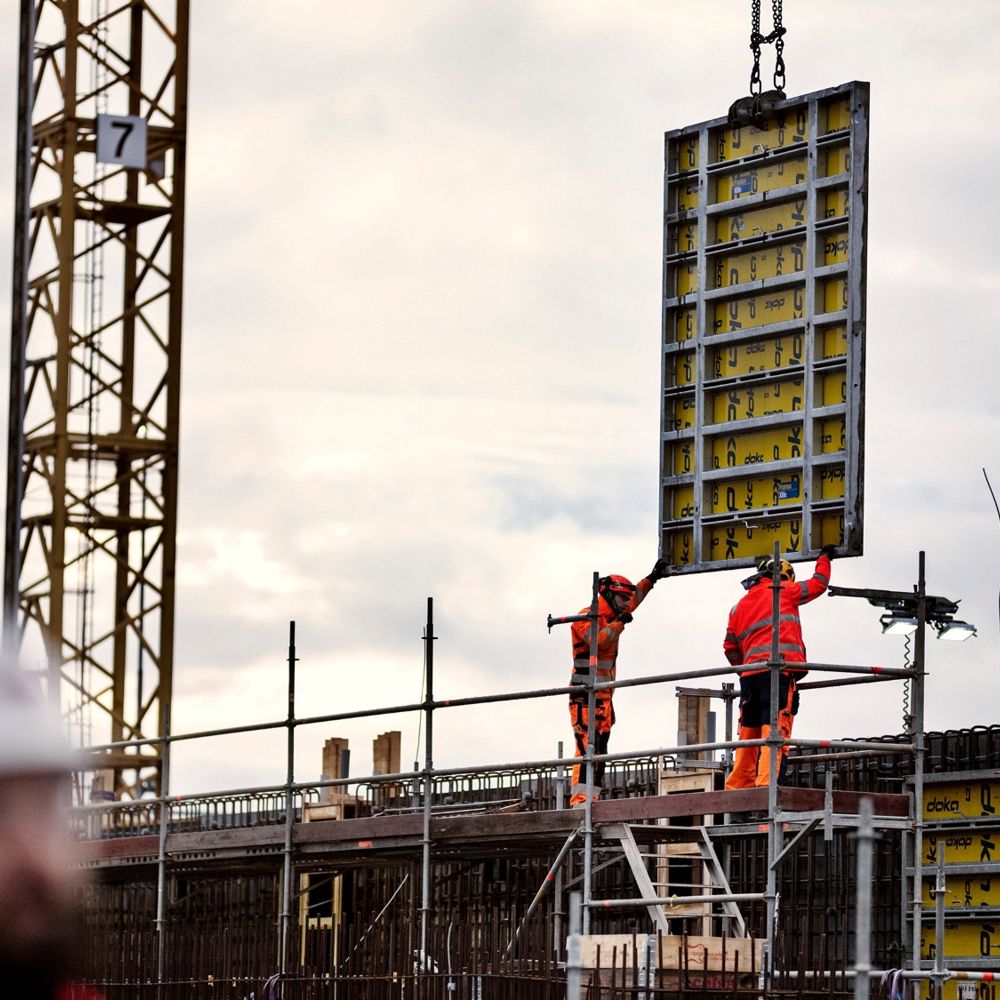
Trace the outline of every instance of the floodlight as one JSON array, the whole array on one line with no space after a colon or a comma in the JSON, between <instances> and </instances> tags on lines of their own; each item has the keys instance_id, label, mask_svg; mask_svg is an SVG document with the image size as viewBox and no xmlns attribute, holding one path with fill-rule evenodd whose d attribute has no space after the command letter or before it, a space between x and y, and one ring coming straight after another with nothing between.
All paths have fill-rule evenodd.
<instances>
[{"instance_id":1,"label":"floodlight","mask_svg":"<svg viewBox=\"0 0 1000 1000\"><path fill-rule=\"evenodd\" d=\"M916 618L907 616L903 613L889 612L880 616L880 623L884 634L907 636L911 635L918 629L918 622Z\"/></svg>"},{"instance_id":2,"label":"floodlight","mask_svg":"<svg viewBox=\"0 0 1000 1000\"><path fill-rule=\"evenodd\" d=\"M976 627L963 621L951 620L932 623L937 630L939 639L951 641L964 641L978 633Z\"/></svg>"}]
</instances>

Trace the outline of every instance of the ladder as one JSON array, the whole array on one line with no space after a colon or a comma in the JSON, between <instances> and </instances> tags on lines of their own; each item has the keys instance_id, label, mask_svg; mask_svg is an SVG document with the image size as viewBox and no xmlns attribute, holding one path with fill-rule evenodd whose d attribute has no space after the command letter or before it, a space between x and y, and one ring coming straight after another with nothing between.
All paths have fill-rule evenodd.
<instances>
[{"instance_id":1,"label":"ladder","mask_svg":"<svg viewBox=\"0 0 1000 1000\"><path fill-rule=\"evenodd\" d=\"M654 901L645 908L657 930L665 934L669 933L668 919L683 916L712 915L712 906L721 907L721 914L715 915L729 921L732 937L747 937L746 925L738 906L733 900L722 900L717 903L687 904L683 895L664 896L657 889L670 890L670 882L652 882L646 864L646 858L652 857L662 861L662 855L644 855L637 844L631 825L621 823L600 825L598 832L602 841L617 843L630 869L641 899ZM705 826L676 828L647 826L638 828L646 832L655 831L657 842L672 841L675 849L671 857L688 857L700 861L705 878L707 892L698 895L709 895L713 890L722 895L731 895L729 883Z\"/></svg>"}]
</instances>

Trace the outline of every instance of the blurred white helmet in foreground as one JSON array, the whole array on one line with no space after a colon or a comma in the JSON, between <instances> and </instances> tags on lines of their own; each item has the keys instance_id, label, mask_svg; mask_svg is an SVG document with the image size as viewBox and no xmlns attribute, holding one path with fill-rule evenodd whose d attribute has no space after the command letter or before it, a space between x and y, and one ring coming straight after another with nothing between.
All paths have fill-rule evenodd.
<instances>
[{"instance_id":1,"label":"blurred white helmet in foreground","mask_svg":"<svg viewBox=\"0 0 1000 1000\"><path fill-rule=\"evenodd\" d=\"M36 685L8 663L0 664L0 777L21 774L38 774L68 772L74 767L74 757L60 731L58 722L49 708L42 699Z\"/></svg>"}]
</instances>

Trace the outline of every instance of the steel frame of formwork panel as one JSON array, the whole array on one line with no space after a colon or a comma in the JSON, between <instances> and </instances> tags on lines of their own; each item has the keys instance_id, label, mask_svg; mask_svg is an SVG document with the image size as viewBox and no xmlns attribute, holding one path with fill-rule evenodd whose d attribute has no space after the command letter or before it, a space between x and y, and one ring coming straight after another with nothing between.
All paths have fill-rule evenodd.
<instances>
[{"instance_id":1,"label":"steel frame of formwork panel","mask_svg":"<svg viewBox=\"0 0 1000 1000\"><path fill-rule=\"evenodd\" d=\"M410 851L419 845L422 875L420 915L420 940L425 943L432 910L429 881L433 844L433 779L467 773L469 768L436 768L433 764L433 712L446 709L579 693L579 685L436 701L432 684L428 684L423 702L297 719L295 712L294 674L296 659L293 622L289 641L289 707L285 720L181 734L164 733L157 739L148 738L90 747L93 752L113 752L158 744L168 774L170 749L174 743L231 734L283 729L289 734L287 779L284 784L234 790L226 794L283 793L285 801L284 834L278 838L257 838L255 848L284 856L283 896L280 937L287 944L290 923L293 861L297 851L301 859L317 858L322 845L299 843L293 835L295 797L311 789L366 784L416 782L419 793L419 824L409 823L404 839ZM353 778L334 778L302 783L294 780L293 734L298 727L342 720L398 714L404 712L422 712L427 734L424 765L409 772ZM912 668L889 668L807 663L803 666L818 673L851 674L850 683L869 683L884 679L909 680L913 686L912 742L886 743L856 740L814 740L790 738L788 745L823 750L823 758L862 756L873 752L914 754L914 795L919 805L923 792L923 643L918 639ZM777 767L771 767L771 784L767 790L768 812L768 884L762 896L767 908L767 958L764 971L773 973L777 894L775 872L787 853L783 837L786 826L814 827L824 819L828 826L858 826L858 820L835 814L835 803L844 802L843 793L823 792L824 808L818 813L814 804L807 813L785 807L800 789L777 789ZM621 753L595 754L593 740L583 763L591 769L599 763L639 758L656 758L701 750L725 749L740 746L757 746L774 755L781 742L776 724L769 739L745 741L731 740ZM596 824L643 818L642 799L613 802L587 805L572 825L579 825L584 838L584 858L594 851ZM733 668L726 666L599 683L590 682L588 694L591 698L599 691L729 674ZM161 900L168 859L167 841L171 806L175 807L182 797L172 796L165 784L160 797L148 802L158 813L159 834L155 851ZM580 760L560 757L553 759L479 766L475 770L484 774L551 766L567 768ZM593 863L584 866L581 912L622 905L626 902L594 899L589 881L593 876ZM921 824L919 807L911 818L876 816L873 824L887 828L913 825L915 845L919 845ZM83 808L80 813L102 815L130 807L132 803L109 803ZM424 641L429 647L434 640L433 603L429 600ZM700 793L713 797L712 812L724 811L713 799L717 796L756 796L763 789L744 792ZM630 902L642 907L655 906L672 900L644 897ZM920 582L913 595L917 601L924 601L923 556L921 552ZM183 796L186 803L217 798L219 792ZM288 952L282 944L282 972L287 972ZM590 616L585 615L564 619L549 618L549 625ZM775 659L768 666L779 672L783 662ZM733 902L744 901L745 894L730 893ZM837 680L814 682L814 686L844 682ZM206 835L205 847L211 853L211 835ZM402 839L393 843L394 849L405 848ZM157 917L157 926L163 928L162 909ZM714 894L713 902L724 901L725 895ZM223 853L234 848L232 842L222 846ZM390 817L386 817L385 834L389 834ZM920 903L919 898L912 903L917 914ZM553 826L546 836L559 835ZM920 620L926 623L926 614L922 611ZM195 845L187 844L188 855ZM772 704L774 718L778 707ZM198 839L187 833L185 839ZM909 974L919 975L916 968ZM919 875L913 882L919 886ZM478 836L470 829L469 836Z\"/></svg>"},{"instance_id":2,"label":"steel frame of formwork panel","mask_svg":"<svg viewBox=\"0 0 1000 1000\"><path fill-rule=\"evenodd\" d=\"M762 552L737 553L738 541L728 542L725 557L714 557L706 543L711 529L769 529L800 520L799 545L789 545L797 558L817 553L825 540L815 536L813 518L842 516L844 522L838 548L842 554L861 555L863 538L863 457L867 199L868 84L856 82L775 103L775 117L803 110L804 137L716 160L710 146L732 124L724 117L665 133L659 515L660 552L677 574L747 566ZM801 358L743 375L713 375L706 364L712 349L735 348L768 337L803 338ZM747 390L796 378L802 380L800 407L752 417L729 412L724 422L706 412L709 395L721 391ZM711 438L801 425L801 439L786 458L761 454L740 464L734 451L723 467L709 465L708 443ZM734 501L721 510L708 510L706 491L736 475L748 481L754 477L800 476L797 503ZM738 280L714 286L709 277L713 259L719 268L725 255L786 248L797 241L805 243L800 268L767 276L737 275ZM756 325L733 320L730 330L714 331L708 313L724 301L802 292L797 314ZM708 231L718 218L790 202L800 198L806 215L789 227L717 241ZM801 182L757 192L756 169L786 166L799 157L805 165ZM826 455L813 441L818 421L839 417L845 420L845 449ZM846 330L844 359L824 359L814 350L819 331L841 326ZM820 108L845 97L850 103L851 127L820 131ZM810 475L844 467L845 489L840 500L820 497ZM817 287L833 280L844 280L846 302L837 311L817 311ZM832 230L849 233L846 261L820 262L821 239ZM844 372L844 401L827 405L816 393L816 382L823 374ZM817 176L821 154L847 142L845 169L833 175ZM836 188L845 192L845 215L821 219L818 201ZM689 355L693 369L682 379L668 377L670 365ZM730 199L713 200L720 176L733 178ZM755 177L753 193L734 190L739 170ZM683 337L670 326L683 316L691 322ZM673 536L683 543L690 531L690 548L676 556ZM674 510L682 492L692 489L690 505ZM696 198L694 204L680 203L685 184ZM682 273L694 274L694 286L679 287ZM694 418L682 418L678 409L686 400ZM675 448L685 455L684 468L676 469ZM687 142L688 161L681 165L682 143ZM683 248L678 244L684 229L691 241Z\"/></svg>"},{"instance_id":3,"label":"steel frame of formwork panel","mask_svg":"<svg viewBox=\"0 0 1000 1000\"><path fill-rule=\"evenodd\" d=\"M43 663L49 698L80 726L80 744L159 737L170 705L172 684L189 12L189 0L133 0L109 5L108 0L20 0L21 33L3 624L5 648L25 665ZM147 122L146 170L97 162L97 115L111 111ZM158 743L149 755L108 758L118 795L159 783Z\"/></svg>"}]
</instances>

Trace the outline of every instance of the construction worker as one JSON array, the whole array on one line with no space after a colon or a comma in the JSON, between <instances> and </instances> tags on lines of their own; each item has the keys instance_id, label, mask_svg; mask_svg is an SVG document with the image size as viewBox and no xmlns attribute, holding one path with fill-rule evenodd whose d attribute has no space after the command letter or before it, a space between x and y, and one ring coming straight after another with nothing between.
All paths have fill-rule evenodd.
<instances>
[{"instance_id":1,"label":"construction worker","mask_svg":"<svg viewBox=\"0 0 1000 1000\"><path fill-rule=\"evenodd\" d=\"M68 984L77 949L81 931L72 913L77 881L70 862L63 811L71 765L70 753L31 684L10 665L0 666L0 980L3 996L47 1000L70 996Z\"/></svg>"},{"instance_id":2,"label":"construction worker","mask_svg":"<svg viewBox=\"0 0 1000 1000\"><path fill-rule=\"evenodd\" d=\"M766 739L770 733L771 674L768 665L772 653L773 619L773 560L765 557L758 565L758 573L742 582L748 593L731 609L723 649L729 662L738 669L740 677L739 740ZM784 663L780 673L778 700L778 725L781 736L786 740L791 737L793 720L800 704L795 681L809 671L793 666L808 661L797 608L823 594L828 587L833 546L825 546L817 560L813 575L806 581L796 583L794 568L783 558L779 564L780 583L779 602L778 649ZM727 790L769 785L770 750L766 747L737 747L732 770L724 783ZM782 746L778 753L779 782L788 747Z\"/></svg>"},{"instance_id":3,"label":"construction worker","mask_svg":"<svg viewBox=\"0 0 1000 1000\"><path fill-rule=\"evenodd\" d=\"M595 683L614 681L620 636L635 610L665 573L665 564L659 559L652 571L636 585L620 574L600 578L598 588L598 637L595 663L591 662L591 621L573 622L571 629L573 669L569 685L581 686L581 691L570 695L570 717L575 739L575 756L582 759L587 753L589 720L588 697L585 687L591 679L591 668L593 664ZM612 698L613 690L595 691L595 754L607 753L610 732L615 720ZM599 761L594 768L594 786L587 786L585 768L580 763L573 767L570 806L580 806L586 802L588 795L595 801L599 798L605 765ZM590 614L590 606L581 610L580 615Z\"/></svg>"}]
</instances>

